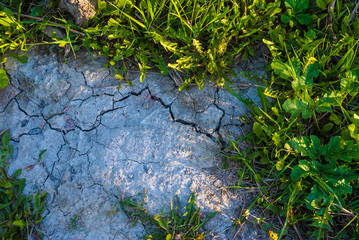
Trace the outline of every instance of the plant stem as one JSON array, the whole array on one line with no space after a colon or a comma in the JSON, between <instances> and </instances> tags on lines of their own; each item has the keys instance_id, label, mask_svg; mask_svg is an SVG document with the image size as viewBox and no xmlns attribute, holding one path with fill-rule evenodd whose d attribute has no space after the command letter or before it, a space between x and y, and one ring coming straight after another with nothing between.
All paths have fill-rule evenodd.
<instances>
[{"instance_id":1,"label":"plant stem","mask_svg":"<svg viewBox=\"0 0 359 240\"><path fill-rule=\"evenodd\" d=\"M298 236L299 239L302 240L303 240L303 239L299 231L296 226L297 225L293 225L293 227Z\"/></svg>"},{"instance_id":2,"label":"plant stem","mask_svg":"<svg viewBox=\"0 0 359 240\"><path fill-rule=\"evenodd\" d=\"M44 21L46 19L42 18L33 16L25 14L19 14L15 12L13 12L13 14L18 15L22 16L20 17L25 17L40 21ZM65 29L66 29L66 26L62 25L52 21L48 21L48 23L50 23L60 28ZM83 37L85 36L85 34L79 31L71 29L69 29L69 31L77 34Z\"/></svg>"}]
</instances>

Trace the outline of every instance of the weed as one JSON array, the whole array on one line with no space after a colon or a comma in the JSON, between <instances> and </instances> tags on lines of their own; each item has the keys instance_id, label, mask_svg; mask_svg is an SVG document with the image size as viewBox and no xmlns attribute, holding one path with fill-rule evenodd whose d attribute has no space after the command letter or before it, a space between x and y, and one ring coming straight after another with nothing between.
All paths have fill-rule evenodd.
<instances>
[{"instance_id":1,"label":"weed","mask_svg":"<svg viewBox=\"0 0 359 240\"><path fill-rule=\"evenodd\" d=\"M79 230L77 229L79 229L77 225L77 223L79 219L79 214L77 214L71 219L70 223L71 227L71 231L75 229Z\"/></svg>"},{"instance_id":2,"label":"weed","mask_svg":"<svg viewBox=\"0 0 359 240\"><path fill-rule=\"evenodd\" d=\"M1 235L2 239L24 239L29 237L40 238L41 236L41 231L38 226L42 220L42 214L45 209L44 203L47 195L45 192L39 192L33 197L32 195L26 196L22 193L26 183L26 180L17 178L21 173L21 169L17 170L12 176L9 176L7 171L11 158L11 154L13 150L10 144L10 135L8 131L3 134L0 152L1 153L0 168L1 175L0 178L0 219Z\"/></svg>"},{"instance_id":3,"label":"weed","mask_svg":"<svg viewBox=\"0 0 359 240\"><path fill-rule=\"evenodd\" d=\"M227 74L235 74L231 69L234 59L241 57L246 59L255 52L249 42L262 39L262 33L272 26L277 14L281 11L279 0L267 5L259 1L236 2L229 0L220 1L214 0L208 1L160 0L134 1L99 1L97 13L91 26L85 29L81 29L70 23L55 11L53 16L44 13L57 4L46 5L43 1L33 1L33 4L21 1L21 4L8 3L0 4L2 17L0 24L0 29L4 29L5 34L0 35L0 55L4 55L2 62L6 61L4 53L10 54L22 61L26 62L26 57L16 54L13 50L21 48L25 53L31 45L29 40L39 38L42 34L41 30L47 26L63 27L66 31L66 37L60 39L56 35L52 36L52 41L43 41L49 44L55 44L62 48L68 47L74 51L81 46L99 51L103 55L109 57L109 65L115 70L117 80L123 81L126 67L125 60L131 59L136 62L141 72L141 82L147 71L155 66L167 76L170 68L183 74L184 80L180 90L195 82L202 89L205 82L208 78L220 85L229 80ZM31 9L30 14L21 14L15 17L14 13L21 12L27 4ZM79 28L82 32L75 30Z\"/></svg>"},{"instance_id":4,"label":"weed","mask_svg":"<svg viewBox=\"0 0 359 240\"><path fill-rule=\"evenodd\" d=\"M211 213L206 217L200 212L200 208L196 208L194 192L190 197L184 213L179 208L179 199L176 195L171 205L171 209L169 213L165 214L161 213L156 215L149 214L143 206L144 204L145 194L143 200L140 204L132 199L131 197L120 199L119 203L122 210L129 218L132 223L131 225L135 226L138 220L145 225L146 232L150 235L142 237L147 240L152 239L164 239L168 240L175 239L177 240L182 239L202 239L210 232L201 232L202 227L217 213Z\"/></svg>"},{"instance_id":5,"label":"weed","mask_svg":"<svg viewBox=\"0 0 359 240\"><path fill-rule=\"evenodd\" d=\"M273 230L281 239L290 234L290 228L294 230L294 234L303 239L307 239L310 235L320 240L326 237L340 239L355 239L359 237L356 226L359 208L351 203L357 199L358 172L359 148L357 134L359 76L357 55L358 29L353 26L348 28L342 25L338 19L345 20L343 6L349 7L351 3L340 3L332 14L337 21L333 20L332 29L328 28L325 17L319 15L322 3L313 4L309 1L285 1L286 14L281 17L282 24L270 30L267 39L263 40L271 51L272 57L269 72L270 78L266 80L267 88L257 88L263 108L255 106L227 87L239 99L247 104L252 110L254 120L252 132L244 138L254 143L252 149L245 152L240 152L233 141L232 146L239 154L230 157L244 165L241 175L254 180L263 190L261 195L256 199L256 203L284 219L281 230ZM312 9L311 16L307 14L311 6L316 12ZM276 101L268 101L267 97L272 97Z\"/></svg>"}]
</instances>

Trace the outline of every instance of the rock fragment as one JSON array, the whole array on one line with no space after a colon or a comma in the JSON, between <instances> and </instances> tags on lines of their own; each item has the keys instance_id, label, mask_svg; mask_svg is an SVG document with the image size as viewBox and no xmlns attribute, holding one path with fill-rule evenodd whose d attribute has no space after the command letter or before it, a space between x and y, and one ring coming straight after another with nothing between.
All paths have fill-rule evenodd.
<instances>
[{"instance_id":1,"label":"rock fragment","mask_svg":"<svg viewBox=\"0 0 359 240\"><path fill-rule=\"evenodd\" d=\"M60 0L60 7L70 13L75 19L76 24L81 26L82 27L87 25L89 20L90 19L95 16L96 12L97 2L97 0Z\"/></svg>"}]
</instances>

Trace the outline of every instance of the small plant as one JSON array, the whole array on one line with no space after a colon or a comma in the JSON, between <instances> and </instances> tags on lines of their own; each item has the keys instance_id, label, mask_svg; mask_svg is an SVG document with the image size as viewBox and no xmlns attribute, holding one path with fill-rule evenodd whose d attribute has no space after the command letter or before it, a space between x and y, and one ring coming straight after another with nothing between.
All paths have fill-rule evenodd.
<instances>
[{"instance_id":1,"label":"small plant","mask_svg":"<svg viewBox=\"0 0 359 240\"><path fill-rule=\"evenodd\" d=\"M162 213L155 215L149 214L143 206L144 204L144 199L141 204L131 199L133 198L131 197L119 200L120 207L124 213L128 216L132 226L135 226L138 220L145 225L146 231L149 235L143 237L143 239L149 240L151 239L160 240L164 239L168 240L193 239L202 239L209 233L201 231L203 227L210 219L214 217L216 213L211 213L206 217L200 212L200 208L196 208L195 197L193 192L188 201L188 204L185 208L185 212L180 211L179 206L179 199L176 195L171 205L171 210L167 215Z\"/></svg>"},{"instance_id":2,"label":"small plant","mask_svg":"<svg viewBox=\"0 0 359 240\"><path fill-rule=\"evenodd\" d=\"M71 226L71 231L77 229L79 229L77 225L77 221L79 220L79 214L76 214L71 220L70 224Z\"/></svg>"},{"instance_id":3,"label":"small plant","mask_svg":"<svg viewBox=\"0 0 359 240\"><path fill-rule=\"evenodd\" d=\"M42 220L42 214L45 209L44 203L46 198L47 192L39 192L33 197L32 195L26 196L22 193L26 183L26 180L17 178L21 173L21 169L17 170L12 176L9 176L7 171L11 158L11 154L13 150L10 144L10 135L7 131L3 133L0 152L1 153L0 166L0 216L1 238L4 239L27 239L31 237L37 238L41 238L41 231L38 227Z\"/></svg>"}]
</instances>

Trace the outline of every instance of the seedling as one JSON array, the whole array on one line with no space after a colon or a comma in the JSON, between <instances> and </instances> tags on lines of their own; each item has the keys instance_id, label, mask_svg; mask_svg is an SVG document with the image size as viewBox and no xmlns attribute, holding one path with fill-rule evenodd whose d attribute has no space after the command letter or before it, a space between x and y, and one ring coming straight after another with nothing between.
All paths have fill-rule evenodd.
<instances>
[{"instance_id":1,"label":"seedling","mask_svg":"<svg viewBox=\"0 0 359 240\"><path fill-rule=\"evenodd\" d=\"M77 229L79 229L77 225L77 223L79 219L79 214L76 214L71 220L70 224L71 226L71 231L75 229L79 230Z\"/></svg>"}]
</instances>

